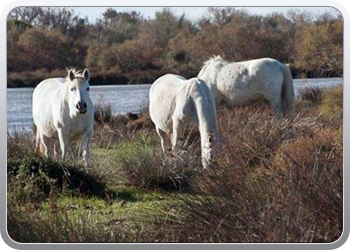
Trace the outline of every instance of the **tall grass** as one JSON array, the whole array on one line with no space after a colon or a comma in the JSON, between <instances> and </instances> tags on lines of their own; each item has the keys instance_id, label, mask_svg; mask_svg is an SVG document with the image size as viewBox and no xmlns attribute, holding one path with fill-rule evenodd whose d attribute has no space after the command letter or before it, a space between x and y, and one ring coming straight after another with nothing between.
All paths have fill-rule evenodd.
<instances>
[{"instance_id":1,"label":"tall grass","mask_svg":"<svg viewBox=\"0 0 350 250\"><path fill-rule=\"evenodd\" d=\"M129 185L133 185L142 188L152 189L156 188L169 191L176 190L183 192L188 191L190 180L195 173L197 171L201 170L199 144L191 144L187 152L185 152L164 156L159 146L159 142L151 144L151 140L141 137L135 140L140 142L136 144L134 142L131 150L125 151L119 155L119 162L118 167L124 175Z\"/></svg>"},{"instance_id":2,"label":"tall grass","mask_svg":"<svg viewBox=\"0 0 350 250\"><path fill-rule=\"evenodd\" d=\"M105 126L96 126L93 141L93 161L89 173L78 171L89 175L84 180L87 186L95 186L95 182L101 184L102 193L92 193L106 205L96 211L92 210L75 212L54 209L57 205L55 200L73 195L89 201L90 193L73 184L80 182L72 179L72 184L58 185L60 178L50 174L50 167L62 166L66 168L80 170L74 162L51 162L31 155L31 148L25 147L30 139L21 136L8 138L8 170L8 198L8 224L11 237L22 242L34 241L39 242L94 242L98 241L121 242L332 242L339 238L343 229L343 140L342 111L326 112L327 108L336 106L340 110L342 95L339 89L332 89L310 97L296 102L296 116L292 119L275 119L267 104L233 108L219 107L218 112L220 131L224 141L217 146L216 162L209 170L203 170L200 161L200 150L198 133L187 134L189 142L185 149L171 155L165 155L161 152L160 141L154 130L148 127L149 117L143 116L140 127L112 124L113 116ZM134 195L119 206L109 205L129 193L122 193L119 188L131 188ZM46 201L52 206L50 211L41 208ZM64 185L72 192L61 192ZM148 202L149 196L156 197L154 202ZM39 165L40 171L31 170ZM45 192L45 187L55 192Z\"/></svg>"}]
</instances>

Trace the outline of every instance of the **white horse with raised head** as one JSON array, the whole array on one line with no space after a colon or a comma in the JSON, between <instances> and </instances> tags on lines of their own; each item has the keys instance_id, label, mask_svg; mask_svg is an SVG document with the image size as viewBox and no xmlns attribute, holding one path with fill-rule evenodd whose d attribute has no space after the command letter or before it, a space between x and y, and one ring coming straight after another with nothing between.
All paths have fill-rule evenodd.
<instances>
[{"instance_id":1,"label":"white horse with raised head","mask_svg":"<svg viewBox=\"0 0 350 250\"><path fill-rule=\"evenodd\" d=\"M150 102L149 109L151 118L155 125L157 133L161 139L161 144L164 154L168 149L170 134L172 134L172 151L176 150L177 141L181 135L186 124L193 124L199 128L201 140L201 144L202 164L204 168L209 166L213 157L213 144L218 136L218 130L216 108L215 101L206 84L201 80L197 78L193 78L188 80L180 76L171 74L167 74L157 79L153 84L150 90Z\"/></svg>"},{"instance_id":2,"label":"white horse with raised head","mask_svg":"<svg viewBox=\"0 0 350 250\"><path fill-rule=\"evenodd\" d=\"M62 154L64 160L68 150L69 141L75 139L82 137L83 143L83 161L87 166L90 153L89 144L93 131L94 108L89 95L89 82L90 74L87 68L82 73L73 69L68 71L68 76L65 78L55 78L47 79L38 84L33 93L33 119L36 126L36 149L40 149L40 143L44 149L44 153L46 157L52 157L52 150L56 155L55 144L58 138Z\"/></svg>"},{"instance_id":3,"label":"white horse with raised head","mask_svg":"<svg viewBox=\"0 0 350 250\"><path fill-rule=\"evenodd\" d=\"M258 99L262 97L271 103L275 113L278 117L281 113L286 114L293 114L294 108L294 90L293 79L288 65L283 64L275 59L265 58L239 62L229 62L225 60L220 56L216 56L205 62L197 77L202 79L207 83L215 98L216 102L225 101L232 105L242 105Z\"/></svg>"}]
</instances>

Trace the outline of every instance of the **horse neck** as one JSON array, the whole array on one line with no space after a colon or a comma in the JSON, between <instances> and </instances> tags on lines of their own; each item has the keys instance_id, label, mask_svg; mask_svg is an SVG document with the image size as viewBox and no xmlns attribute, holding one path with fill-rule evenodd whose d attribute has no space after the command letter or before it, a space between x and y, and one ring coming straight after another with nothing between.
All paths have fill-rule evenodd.
<instances>
[{"instance_id":1,"label":"horse neck","mask_svg":"<svg viewBox=\"0 0 350 250\"><path fill-rule=\"evenodd\" d=\"M197 113L198 121L198 125L200 133L201 139L201 145L205 147L211 145L210 138L216 137L218 132L217 123L217 119L216 108L215 103L213 99L210 95L209 90L203 92L204 88L195 90L202 92L199 96L197 93L191 96L194 101L195 107Z\"/></svg>"},{"instance_id":2,"label":"horse neck","mask_svg":"<svg viewBox=\"0 0 350 250\"><path fill-rule=\"evenodd\" d=\"M217 88L217 76L221 69L227 62L223 60L218 61L208 62L202 69L198 74L198 78L204 81L210 90L213 94L215 100L220 99L220 94Z\"/></svg>"}]
</instances>

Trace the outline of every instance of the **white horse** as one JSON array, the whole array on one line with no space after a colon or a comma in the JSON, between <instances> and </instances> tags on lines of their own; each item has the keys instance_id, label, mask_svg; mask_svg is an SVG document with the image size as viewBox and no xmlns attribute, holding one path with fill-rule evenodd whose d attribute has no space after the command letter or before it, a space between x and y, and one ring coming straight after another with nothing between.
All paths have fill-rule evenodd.
<instances>
[{"instance_id":1,"label":"white horse","mask_svg":"<svg viewBox=\"0 0 350 250\"><path fill-rule=\"evenodd\" d=\"M64 159L67 153L69 141L78 138L82 136L83 142L83 157L85 165L87 167L90 153L89 144L93 131L94 108L89 95L89 82L90 74L88 68L81 73L74 70L68 70L68 76L65 78L55 78L47 79L38 84L33 93L33 119L36 126L36 149L40 149L40 144L42 144L44 151L46 157L51 157L53 147L56 155L54 145L58 138L62 154L62 159Z\"/></svg>"},{"instance_id":2,"label":"white horse","mask_svg":"<svg viewBox=\"0 0 350 250\"><path fill-rule=\"evenodd\" d=\"M208 85L214 96L217 103L224 100L233 105L242 105L263 97L272 104L275 113L278 117L281 113L288 114L293 114L294 108L294 90L293 79L288 65L283 64L276 60L268 58L258 59L240 62L229 62L221 58L221 56L216 56L205 62L197 77L203 79Z\"/></svg>"},{"instance_id":3,"label":"white horse","mask_svg":"<svg viewBox=\"0 0 350 250\"><path fill-rule=\"evenodd\" d=\"M201 144L202 164L204 168L209 166L213 157L213 142L218 138L218 132L216 106L212 94L205 83L197 78L193 78L188 80L180 76L171 74L167 74L157 79L153 84L150 90L150 102L149 109L151 118L156 127L157 134L160 136L162 149L165 154L168 149L170 135L172 132L172 151L176 150L176 145L185 125L191 123L199 128L201 140Z\"/></svg>"}]
</instances>

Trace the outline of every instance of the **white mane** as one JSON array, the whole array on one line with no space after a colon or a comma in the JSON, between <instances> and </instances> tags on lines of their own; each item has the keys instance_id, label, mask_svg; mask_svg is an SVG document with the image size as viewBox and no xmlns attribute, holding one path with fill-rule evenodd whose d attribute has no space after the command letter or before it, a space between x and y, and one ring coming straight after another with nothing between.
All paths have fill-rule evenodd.
<instances>
[{"instance_id":1,"label":"white mane","mask_svg":"<svg viewBox=\"0 0 350 250\"><path fill-rule=\"evenodd\" d=\"M214 62L223 62L221 63L227 62L227 61L223 59L220 55L213 55L210 59L204 62L202 67L201 69L205 68L205 67Z\"/></svg>"},{"instance_id":2,"label":"white mane","mask_svg":"<svg viewBox=\"0 0 350 250\"><path fill-rule=\"evenodd\" d=\"M66 68L67 72L68 72L72 71L75 77L78 78L84 78L83 73L82 74L81 70L77 70L76 68Z\"/></svg>"}]
</instances>

